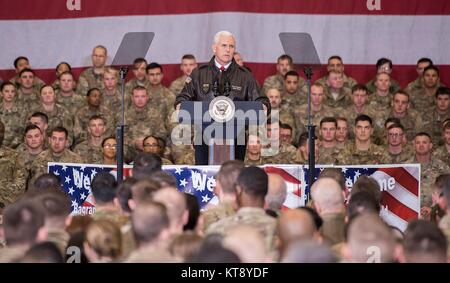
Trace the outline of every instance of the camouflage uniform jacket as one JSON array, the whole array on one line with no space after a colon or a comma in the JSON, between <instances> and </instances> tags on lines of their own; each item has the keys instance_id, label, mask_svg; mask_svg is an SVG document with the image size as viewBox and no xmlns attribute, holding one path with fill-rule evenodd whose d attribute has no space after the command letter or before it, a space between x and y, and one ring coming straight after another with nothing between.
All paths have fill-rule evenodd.
<instances>
[{"instance_id":1,"label":"camouflage uniform jacket","mask_svg":"<svg viewBox=\"0 0 450 283\"><path fill-rule=\"evenodd\" d=\"M353 86L357 84L357 82L354 78L350 77L345 74L343 74L343 79L344 83L343 86L351 90ZM317 80L316 82L326 87L328 78L328 75L325 76Z\"/></svg>"},{"instance_id":2,"label":"camouflage uniform jacket","mask_svg":"<svg viewBox=\"0 0 450 283\"><path fill-rule=\"evenodd\" d=\"M29 94L25 94L21 89L17 89L17 94L15 98L16 102L15 104L19 106L19 108L29 109L35 106L36 105L40 104L40 95L39 91L37 91L33 90L33 92Z\"/></svg>"},{"instance_id":3,"label":"camouflage uniform jacket","mask_svg":"<svg viewBox=\"0 0 450 283\"><path fill-rule=\"evenodd\" d=\"M93 88L97 88L102 91L103 87L103 74L98 74L94 73L94 69L95 68L91 67L82 72L79 77L77 85L77 89L76 92L82 96L86 95L89 89Z\"/></svg>"},{"instance_id":4,"label":"camouflage uniform jacket","mask_svg":"<svg viewBox=\"0 0 450 283\"><path fill-rule=\"evenodd\" d=\"M439 86L439 85L432 89L423 88L413 91L409 92L410 97L411 105L414 109L418 111L422 114L426 114L429 110L435 106L435 95L436 91Z\"/></svg>"},{"instance_id":5,"label":"camouflage uniform jacket","mask_svg":"<svg viewBox=\"0 0 450 283\"><path fill-rule=\"evenodd\" d=\"M39 93L41 88L41 87L45 85L45 83L43 80L36 76L34 76L33 83L32 85L35 92ZM19 76L18 74L9 80L11 82L16 85L16 88L19 89L21 85L20 82Z\"/></svg>"},{"instance_id":6,"label":"camouflage uniform jacket","mask_svg":"<svg viewBox=\"0 0 450 283\"><path fill-rule=\"evenodd\" d=\"M261 232L265 239L267 251L272 251L274 247L273 242L276 230L276 224L277 222L275 218L268 216L263 208L255 207L241 207L234 215L230 216L210 225L206 232L208 234L214 233L218 233L224 235L229 229L238 225L248 225L254 227Z\"/></svg>"},{"instance_id":7,"label":"camouflage uniform jacket","mask_svg":"<svg viewBox=\"0 0 450 283\"><path fill-rule=\"evenodd\" d=\"M84 163L98 164L102 164L103 162L103 157L101 145L100 147L95 146L91 144L90 140L86 140L76 145L73 151L77 154L82 158Z\"/></svg>"},{"instance_id":8,"label":"camouflage uniform jacket","mask_svg":"<svg viewBox=\"0 0 450 283\"><path fill-rule=\"evenodd\" d=\"M183 75L174 80L170 85L169 90L176 95L179 94L184 87L186 82L186 77Z\"/></svg>"},{"instance_id":9,"label":"camouflage uniform jacket","mask_svg":"<svg viewBox=\"0 0 450 283\"><path fill-rule=\"evenodd\" d=\"M393 97L392 93L389 93L385 96L381 96L376 93L372 93L369 97L369 105L374 109L377 111L390 111L392 99Z\"/></svg>"},{"instance_id":10,"label":"camouflage uniform jacket","mask_svg":"<svg viewBox=\"0 0 450 283\"><path fill-rule=\"evenodd\" d=\"M379 110L375 109L372 105L366 104L362 112L357 113L355 107L353 106L347 108L342 110L342 116L347 119L348 123L348 129L350 137L353 138L354 136L354 122L357 116L361 114L367 115L372 118L374 130L373 136L380 139L384 136L384 124L389 114L386 110Z\"/></svg>"},{"instance_id":11,"label":"camouflage uniform jacket","mask_svg":"<svg viewBox=\"0 0 450 283\"><path fill-rule=\"evenodd\" d=\"M446 145L442 145L434 150L432 154L432 158L440 159L441 160L446 164L450 166L450 152L447 148Z\"/></svg>"},{"instance_id":12,"label":"camouflage uniform jacket","mask_svg":"<svg viewBox=\"0 0 450 283\"><path fill-rule=\"evenodd\" d=\"M410 141L414 139L416 133L420 132L423 128L423 124L422 119L419 113L413 109L409 109L404 117L400 118L401 123L404 127L405 129L405 133L408 141ZM391 110L391 113L387 116L391 117L395 117L393 112Z\"/></svg>"},{"instance_id":13,"label":"camouflage uniform jacket","mask_svg":"<svg viewBox=\"0 0 450 283\"><path fill-rule=\"evenodd\" d=\"M0 149L0 184L1 188L0 193L0 202L6 205L10 204L14 202L25 192L26 182L26 173L25 168L18 166L17 158L17 154L15 151L4 146L1 146Z\"/></svg>"},{"instance_id":14,"label":"camouflage uniform jacket","mask_svg":"<svg viewBox=\"0 0 450 283\"><path fill-rule=\"evenodd\" d=\"M107 108L101 105L97 108L93 108L87 105L77 111L74 120L74 125L73 129L74 135L78 143L79 142L88 139L88 134L87 130L90 117L94 115L98 115L104 118L106 125L106 129L105 136L110 136L114 134L115 126L115 120L113 112Z\"/></svg>"},{"instance_id":15,"label":"camouflage uniform jacket","mask_svg":"<svg viewBox=\"0 0 450 283\"><path fill-rule=\"evenodd\" d=\"M342 87L339 91L337 98L335 99L332 94L331 88L327 86L328 87L324 87L325 100L322 102L326 105L333 108L338 108L338 107L342 108L346 108L352 105L351 90L347 88Z\"/></svg>"},{"instance_id":16,"label":"camouflage uniform jacket","mask_svg":"<svg viewBox=\"0 0 450 283\"><path fill-rule=\"evenodd\" d=\"M77 154L67 149L64 150L61 156L54 156L50 148L40 153L36 158L33 163L32 170L32 183L38 177L43 174L48 172L48 163L51 162L76 163L83 163L82 158Z\"/></svg>"},{"instance_id":17,"label":"camouflage uniform jacket","mask_svg":"<svg viewBox=\"0 0 450 283\"><path fill-rule=\"evenodd\" d=\"M280 107L280 108L284 110L288 110L291 113L293 113L293 110L296 108L307 104L307 94L306 94L299 89L295 94L290 94L286 92L286 91L282 93L282 97L281 95L282 101Z\"/></svg>"},{"instance_id":18,"label":"camouflage uniform jacket","mask_svg":"<svg viewBox=\"0 0 450 283\"><path fill-rule=\"evenodd\" d=\"M341 150L337 147L326 148L321 146L318 150L318 156L316 157L317 163L318 164L324 165L329 164L337 164L337 160L336 159L338 155Z\"/></svg>"},{"instance_id":19,"label":"camouflage uniform jacket","mask_svg":"<svg viewBox=\"0 0 450 283\"><path fill-rule=\"evenodd\" d=\"M429 109L429 111L422 115L423 121L423 129L426 130L431 135L432 139L434 145L439 145L443 144L442 135L442 124L446 119L450 118L450 107L445 114L439 114L436 109L436 107L432 107L434 108Z\"/></svg>"},{"instance_id":20,"label":"camouflage uniform jacket","mask_svg":"<svg viewBox=\"0 0 450 283\"><path fill-rule=\"evenodd\" d=\"M401 89L399 82L391 78L391 85L389 89L390 94L391 93L395 93L397 90ZM371 94L372 93L376 92L375 79L375 78L371 80L366 84L366 86Z\"/></svg>"},{"instance_id":21,"label":"camouflage uniform jacket","mask_svg":"<svg viewBox=\"0 0 450 283\"><path fill-rule=\"evenodd\" d=\"M131 140L149 135L156 135L164 139L167 137L167 130L163 121L162 115L158 108L153 108L148 104L142 109L138 109L133 106L128 109L125 114L125 120L128 130L126 130L128 138Z\"/></svg>"},{"instance_id":22,"label":"camouflage uniform jacket","mask_svg":"<svg viewBox=\"0 0 450 283\"><path fill-rule=\"evenodd\" d=\"M204 221L203 225L204 231L208 230L209 227L213 224L223 219L233 215L236 213L231 203L223 202L222 202L217 205L213 206L202 212L203 217Z\"/></svg>"},{"instance_id":23,"label":"camouflage uniform jacket","mask_svg":"<svg viewBox=\"0 0 450 283\"><path fill-rule=\"evenodd\" d=\"M308 123L308 105L302 105L294 110L293 117L294 115L295 131L295 140L297 141L299 137L302 133L306 131L306 126ZM320 110L316 112L311 109L311 118L312 124L316 125L316 136L319 133L318 128L322 119L326 117L335 117L335 110L337 110L323 104Z\"/></svg>"},{"instance_id":24,"label":"camouflage uniform jacket","mask_svg":"<svg viewBox=\"0 0 450 283\"><path fill-rule=\"evenodd\" d=\"M450 169L449 165L438 159L432 157L429 163L425 164L421 164L421 170L420 189L421 187L420 196L420 206L422 207L424 206L431 207L432 203L432 189L436 179L439 175L443 174L450 173ZM406 163L419 163L414 155L413 157L406 161Z\"/></svg>"},{"instance_id":25,"label":"camouflage uniform jacket","mask_svg":"<svg viewBox=\"0 0 450 283\"><path fill-rule=\"evenodd\" d=\"M24 131L26 123L26 110L15 105L10 109L7 110L3 108L3 103L0 103L0 119L3 123L5 127L5 131L4 136L3 145L13 148L15 148L23 141Z\"/></svg>"},{"instance_id":26,"label":"camouflage uniform jacket","mask_svg":"<svg viewBox=\"0 0 450 283\"><path fill-rule=\"evenodd\" d=\"M388 151L387 147L386 145L386 150L389 156L388 164L403 164L407 162L414 154L414 150L413 150L412 146L407 145L402 148L402 151L398 154L393 154Z\"/></svg>"},{"instance_id":27,"label":"camouflage uniform jacket","mask_svg":"<svg viewBox=\"0 0 450 283\"><path fill-rule=\"evenodd\" d=\"M357 150L355 142L349 143L347 147L342 150L337 157L337 160L340 165L355 165L378 164L384 164L388 163L389 157L385 149L379 146L372 144L370 145L368 150Z\"/></svg>"},{"instance_id":28,"label":"camouflage uniform jacket","mask_svg":"<svg viewBox=\"0 0 450 283\"><path fill-rule=\"evenodd\" d=\"M25 149L26 150L17 151L18 155L17 162L19 168L24 168L26 171L26 175L27 185L26 183L27 188L30 188L31 184L31 177L34 159L35 160L39 154L34 155L29 152L29 151Z\"/></svg>"},{"instance_id":29,"label":"camouflage uniform jacket","mask_svg":"<svg viewBox=\"0 0 450 283\"><path fill-rule=\"evenodd\" d=\"M74 117L77 111L81 108L87 105L86 98L74 93L70 96L62 96L58 91L56 94L57 99L57 103L65 107L69 112L72 117Z\"/></svg>"}]
</instances>

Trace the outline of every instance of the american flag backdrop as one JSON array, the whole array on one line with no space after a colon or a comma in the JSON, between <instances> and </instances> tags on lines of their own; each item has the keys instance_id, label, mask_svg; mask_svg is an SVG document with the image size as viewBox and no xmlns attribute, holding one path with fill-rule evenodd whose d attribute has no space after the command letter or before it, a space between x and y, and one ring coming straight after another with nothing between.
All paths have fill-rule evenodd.
<instances>
[{"instance_id":1,"label":"american flag backdrop","mask_svg":"<svg viewBox=\"0 0 450 283\"><path fill-rule=\"evenodd\" d=\"M346 188L350 191L356 181L361 175L365 175L373 177L379 183L382 195L380 216L390 225L397 227L404 232L409 221L414 219L418 219L420 215L420 164L405 164L403 165L385 165L345 166L327 166L317 165L316 170L315 179L324 168L331 167L341 168L346 178ZM305 180L308 180L309 172L308 167L303 167ZM304 181L306 194L309 190L308 184Z\"/></svg>"},{"instance_id":2,"label":"american flag backdrop","mask_svg":"<svg viewBox=\"0 0 450 283\"><path fill-rule=\"evenodd\" d=\"M329 56L337 54L343 58L346 73L364 83L374 77L376 60L385 56L393 60L393 77L404 86L416 78L415 64L420 57L430 57L441 70L441 78L446 85L450 85L450 54L447 50L450 42L450 2L446 0L352 0L213 0L130 0L126 1L94 0L0 0L0 34L5 47L0 54L0 77L8 79L14 76L13 60L19 56L28 56L32 67L37 70L37 75L50 84L55 78L55 66L62 61L70 63L76 76L85 68L91 65L90 55L94 46L102 43L108 50L108 63L112 62L124 35L129 32L155 32L155 37L145 58L150 62L157 62L164 65L164 84L168 85L173 79L181 75L179 68L180 58L187 53L195 54L199 62L208 62L212 54L211 47L213 35L220 30L228 30L234 33L237 39L237 49L260 83L268 76L276 72L275 63L278 56L284 53L279 37L280 32L310 33L322 64L326 64ZM324 75L327 69L323 67L315 71L313 80Z\"/></svg>"}]
</instances>

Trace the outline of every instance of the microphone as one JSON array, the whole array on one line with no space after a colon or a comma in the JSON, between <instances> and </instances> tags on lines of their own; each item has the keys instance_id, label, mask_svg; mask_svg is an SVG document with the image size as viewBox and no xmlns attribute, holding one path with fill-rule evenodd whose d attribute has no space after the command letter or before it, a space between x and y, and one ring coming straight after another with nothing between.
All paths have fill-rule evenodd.
<instances>
[{"instance_id":1,"label":"microphone","mask_svg":"<svg viewBox=\"0 0 450 283\"><path fill-rule=\"evenodd\" d=\"M224 95L228 97L230 95L231 89L231 84L229 80L228 79L225 81L224 90Z\"/></svg>"},{"instance_id":2,"label":"microphone","mask_svg":"<svg viewBox=\"0 0 450 283\"><path fill-rule=\"evenodd\" d=\"M218 87L219 82L218 84L218 79L216 78L213 84L213 93L216 98L219 94L219 90L218 92L219 86Z\"/></svg>"}]
</instances>

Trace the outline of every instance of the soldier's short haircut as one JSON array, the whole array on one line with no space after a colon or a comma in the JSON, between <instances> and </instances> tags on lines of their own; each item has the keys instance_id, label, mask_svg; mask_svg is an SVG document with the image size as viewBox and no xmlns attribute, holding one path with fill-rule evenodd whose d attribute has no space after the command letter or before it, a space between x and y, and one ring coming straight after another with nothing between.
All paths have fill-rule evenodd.
<instances>
[{"instance_id":1,"label":"soldier's short haircut","mask_svg":"<svg viewBox=\"0 0 450 283\"><path fill-rule=\"evenodd\" d=\"M349 221L353 220L355 218L363 213L371 212L372 213L379 213L380 209L380 203L377 202L373 195L366 191L360 191L351 195L347 209L347 213Z\"/></svg>"},{"instance_id":2,"label":"soldier's short haircut","mask_svg":"<svg viewBox=\"0 0 450 283\"><path fill-rule=\"evenodd\" d=\"M20 199L20 200L6 207L3 213L3 225L5 241L9 244L7 245L29 244L33 244L36 240L40 228L44 226L44 222L45 218L44 213L39 205L28 199Z\"/></svg>"},{"instance_id":3,"label":"soldier's short haircut","mask_svg":"<svg viewBox=\"0 0 450 283\"><path fill-rule=\"evenodd\" d=\"M328 64L329 64L331 60L336 59L342 62L343 62L342 58L338 55L333 55L329 57L328 60Z\"/></svg>"},{"instance_id":4,"label":"soldier's short haircut","mask_svg":"<svg viewBox=\"0 0 450 283\"><path fill-rule=\"evenodd\" d=\"M160 185L161 188L168 187L178 188L177 187L177 181L175 177L171 174L164 171L157 171L150 176L150 179L156 182Z\"/></svg>"},{"instance_id":5,"label":"soldier's short haircut","mask_svg":"<svg viewBox=\"0 0 450 283\"><path fill-rule=\"evenodd\" d=\"M379 72L381 73L377 73L375 77L376 79L376 80L380 77L378 76L385 75L389 77L389 79L391 79L391 75L386 72Z\"/></svg>"},{"instance_id":6,"label":"soldier's short haircut","mask_svg":"<svg viewBox=\"0 0 450 283\"><path fill-rule=\"evenodd\" d=\"M131 197L136 204L138 204L149 200L153 200L153 197L156 191L157 191L162 188L161 187L159 183L153 180L149 177L147 177L140 180L131 186L131 193L132 193Z\"/></svg>"},{"instance_id":7,"label":"soldier's short haircut","mask_svg":"<svg viewBox=\"0 0 450 283\"><path fill-rule=\"evenodd\" d=\"M299 137L298 144L299 147L303 146L307 146L306 145L308 141L308 132L306 132L302 133ZM315 139L317 138L314 133L314 137Z\"/></svg>"},{"instance_id":8,"label":"soldier's short haircut","mask_svg":"<svg viewBox=\"0 0 450 283\"><path fill-rule=\"evenodd\" d=\"M245 166L244 162L237 160L230 160L225 162L221 165L220 169L216 176L217 180L220 184L223 191L228 194L236 194L235 186L239 175L242 170Z\"/></svg>"},{"instance_id":9,"label":"soldier's short haircut","mask_svg":"<svg viewBox=\"0 0 450 283\"><path fill-rule=\"evenodd\" d=\"M313 87L323 88L321 89L324 90L324 86L318 82L317 81L315 82L311 85L311 89Z\"/></svg>"},{"instance_id":10,"label":"soldier's short haircut","mask_svg":"<svg viewBox=\"0 0 450 283\"><path fill-rule=\"evenodd\" d=\"M414 220L409 223L405 232L403 244L405 257L408 262L440 262L442 263L447 262L447 249L448 245L447 240L444 234L435 223L419 219L418 220Z\"/></svg>"},{"instance_id":11,"label":"soldier's short haircut","mask_svg":"<svg viewBox=\"0 0 450 283\"><path fill-rule=\"evenodd\" d=\"M289 71L285 74L284 79L286 80L288 76L294 76L298 78L299 78L299 75L297 71L293 70Z\"/></svg>"},{"instance_id":12,"label":"soldier's short haircut","mask_svg":"<svg viewBox=\"0 0 450 283\"><path fill-rule=\"evenodd\" d=\"M39 118L46 124L48 124L48 117L45 113L41 112L35 112L29 117L32 118Z\"/></svg>"},{"instance_id":13,"label":"soldier's short haircut","mask_svg":"<svg viewBox=\"0 0 450 283\"><path fill-rule=\"evenodd\" d=\"M2 83L0 87L0 91L3 91L5 87L9 85L14 87L14 89L16 89L16 85L9 81L6 81Z\"/></svg>"},{"instance_id":14,"label":"soldier's short haircut","mask_svg":"<svg viewBox=\"0 0 450 283\"><path fill-rule=\"evenodd\" d=\"M388 63L390 68L392 69L392 61L390 59L386 58L383 57L383 58L378 59L376 64L376 68L378 71L378 67L379 68L383 65L387 63Z\"/></svg>"},{"instance_id":15,"label":"soldier's short haircut","mask_svg":"<svg viewBox=\"0 0 450 283\"><path fill-rule=\"evenodd\" d=\"M120 205L121 209L125 212L130 214L131 210L129 206L129 200L132 199L132 194L131 187L138 182L138 180L132 177L127 177L126 179L117 186L116 196Z\"/></svg>"},{"instance_id":16,"label":"soldier's short haircut","mask_svg":"<svg viewBox=\"0 0 450 283\"><path fill-rule=\"evenodd\" d=\"M94 47L93 50L94 51L96 49L103 49L105 51L105 55L107 55L107 48L105 46L101 45L98 45Z\"/></svg>"},{"instance_id":17,"label":"soldier's short haircut","mask_svg":"<svg viewBox=\"0 0 450 283\"><path fill-rule=\"evenodd\" d=\"M388 127L387 130L388 131L395 128L401 129L404 133L405 129L403 125L399 123L394 123Z\"/></svg>"},{"instance_id":18,"label":"soldier's short haircut","mask_svg":"<svg viewBox=\"0 0 450 283\"><path fill-rule=\"evenodd\" d=\"M140 180L144 178L148 178L154 173L162 170L162 162L161 157L156 154L150 153L140 152L134 159L132 172L132 176L137 179Z\"/></svg>"},{"instance_id":19,"label":"soldier's short haircut","mask_svg":"<svg viewBox=\"0 0 450 283\"><path fill-rule=\"evenodd\" d=\"M186 60L184 59L191 60L196 60L195 56L192 54L186 54L182 56L182 60Z\"/></svg>"},{"instance_id":20,"label":"soldier's short haircut","mask_svg":"<svg viewBox=\"0 0 450 283\"><path fill-rule=\"evenodd\" d=\"M42 93L42 90L45 88L50 87L54 92L54 90L53 86L45 84L44 85L40 87L39 93Z\"/></svg>"},{"instance_id":21,"label":"soldier's short haircut","mask_svg":"<svg viewBox=\"0 0 450 283\"><path fill-rule=\"evenodd\" d=\"M105 138L102 140L101 146L104 147L106 141L110 139L112 139L116 140L116 137L114 136L110 136Z\"/></svg>"},{"instance_id":22,"label":"soldier's short haircut","mask_svg":"<svg viewBox=\"0 0 450 283\"><path fill-rule=\"evenodd\" d=\"M417 61L416 67L417 66L421 63L429 63L429 65L433 65L433 61L429 58L425 57L421 58Z\"/></svg>"},{"instance_id":23,"label":"soldier's short haircut","mask_svg":"<svg viewBox=\"0 0 450 283\"><path fill-rule=\"evenodd\" d=\"M37 130L35 129L39 130L40 133L42 134L42 133L41 129L37 126L33 124L28 124L25 129L24 133L24 137L29 131L33 130Z\"/></svg>"},{"instance_id":24,"label":"soldier's short haircut","mask_svg":"<svg viewBox=\"0 0 450 283\"><path fill-rule=\"evenodd\" d=\"M292 127L288 124L284 123L280 123L279 125L280 129L287 129L291 131L292 133Z\"/></svg>"},{"instance_id":25,"label":"soldier's short haircut","mask_svg":"<svg viewBox=\"0 0 450 283\"><path fill-rule=\"evenodd\" d=\"M71 203L69 198L67 194L60 189L53 189L41 190L38 191L34 190L34 193L30 197L33 201L40 205L45 216L46 223L54 223L61 226L65 226L66 217L70 215L71 211Z\"/></svg>"},{"instance_id":26,"label":"soldier's short haircut","mask_svg":"<svg viewBox=\"0 0 450 283\"><path fill-rule=\"evenodd\" d=\"M416 134L415 137L416 138L420 136L424 136L428 137L431 142L432 140L430 134L429 134L426 132L420 132Z\"/></svg>"},{"instance_id":27,"label":"soldier's short haircut","mask_svg":"<svg viewBox=\"0 0 450 283\"><path fill-rule=\"evenodd\" d=\"M26 57L24 56L20 56L16 58L13 63L15 68L17 69L19 61L22 60L26 60L28 63L29 61L30 60Z\"/></svg>"},{"instance_id":28,"label":"soldier's short haircut","mask_svg":"<svg viewBox=\"0 0 450 283\"><path fill-rule=\"evenodd\" d=\"M64 64L65 65L68 67L68 71L63 72L63 73L67 72L71 72L72 70L72 68L70 64L64 61L60 62L56 67L55 70L57 71L60 66Z\"/></svg>"},{"instance_id":29,"label":"soldier's short haircut","mask_svg":"<svg viewBox=\"0 0 450 283\"><path fill-rule=\"evenodd\" d=\"M32 69L26 68L22 70L19 72L19 77L21 77L23 73L29 72L33 74L34 76L35 74L35 73Z\"/></svg>"},{"instance_id":30,"label":"soldier's short haircut","mask_svg":"<svg viewBox=\"0 0 450 283\"><path fill-rule=\"evenodd\" d=\"M73 74L70 70L68 71L64 71L64 72L60 74L58 79L59 79L63 78L61 77L65 75L70 75L72 78L73 80L74 76Z\"/></svg>"},{"instance_id":31,"label":"soldier's short haircut","mask_svg":"<svg viewBox=\"0 0 450 283\"><path fill-rule=\"evenodd\" d=\"M346 189L345 180L346 182L345 177L341 169L339 168L324 168L320 173L318 178L331 178L338 182L338 183L343 191Z\"/></svg>"},{"instance_id":32,"label":"soldier's short haircut","mask_svg":"<svg viewBox=\"0 0 450 283\"><path fill-rule=\"evenodd\" d=\"M163 149L165 148L166 144L165 140L162 138L158 136L154 135L150 135L146 136L143 140L143 142L144 144L146 140L150 138L152 138L156 140L158 144L159 147Z\"/></svg>"},{"instance_id":33,"label":"soldier's short haircut","mask_svg":"<svg viewBox=\"0 0 450 283\"><path fill-rule=\"evenodd\" d=\"M423 74L424 76L426 72L430 70L434 70L437 74L439 78L440 75L440 72L438 67L434 65L430 65L426 67L423 72Z\"/></svg>"},{"instance_id":34,"label":"soldier's short haircut","mask_svg":"<svg viewBox=\"0 0 450 283\"><path fill-rule=\"evenodd\" d=\"M353 185L351 192L351 196L361 191L364 191L370 193L376 201L377 203L381 203L381 192L380 187L377 181L373 178L369 176L365 175L361 175L356 181Z\"/></svg>"},{"instance_id":35,"label":"soldier's short haircut","mask_svg":"<svg viewBox=\"0 0 450 283\"><path fill-rule=\"evenodd\" d=\"M61 182L58 176L55 175L51 173L45 173L36 178L30 189L38 191L52 189L60 189L61 187Z\"/></svg>"},{"instance_id":36,"label":"soldier's short haircut","mask_svg":"<svg viewBox=\"0 0 450 283\"><path fill-rule=\"evenodd\" d=\"M401 124L401 122L399 118L393 117L391 117L387 119L386 120L384 124L385 129L388 123Z\"/></svg>"},{"instance_id":37,"label":"soldier's short haircut","mask_svg":"<svg viewBox=\"0 0 450 283\"><path fill-rule=\"evenodd\" d=\"M134 92L138 90L142 90L146 92L147 94L147 89L145 87L141 86L137 85L139 86L135 86L132 91L133 95L134 93Z\"/></svg>"},{"instance_id":38,"label":"soldier's short haircut","mask_svg":"<svg viewBox=\"0 0 450 283\"><path fill-rule=\"evenodd\" d=\"M95 87L90 89L89 89L86 94L87 98L88 97L95 91L97 91L101 93L100 89Z\"/></svg>"},{"instance_id":39,"label":"soldier's short haircut","mask_svg":"<svg viewBox=\"0 0 450 283\"><path fill-rule=\"evenodd\" d=\"M19 263L65 263L61 252L57 246L54 242L46 241L47 242L42 242L34 244L25 254L19 261Z\"/></svg>"},{"instance_id":40,"label":"soldier's short haircut","mask_svg":"<svg viewBox=\"0 0 450 283\"><path fill-rule=\"evenodd\" d=\"M147 60L145 58L140 57L136 58L133 62L133 66L134 65L145 63L147 66Z\"/></svg>"},{"instance_id":41,"label":"soldier's short haircut","mask_svg":"<svg viewBox=\"0 0 450 283\"><path fill-rule=\"evenodd\" d=\"M356 91L363 91L367 93L365 94L369 94L369 92L367 88L364 84L357 84L353 86L351 91L353 95Z\"/></svg>"},{"instance_id":42,"label":"soldier's short haircut","mask_svg":"<svg viewBox=\"0 0 450 283\"><path fill-rule=\"evenodd\" d=\"M341 116L337 116L339 117L336 117L336 121L343 121L347 123L348 125L348 121L347 118Z\"/></svg>"},{"instance_id":43,"label":"soldier's short haircut","mask_svg":"<svg viewBox=\"0 0 450 283\"><path fill-rule=\"evenodd\" d=\"M320 230L323 224L323 220L316 210L311 207L305 206L303 207L299 207L295 209L303 210L309 213L311 216L313 218L316 230Z\"/></svg>"},{"instance_id":44,"label":"soldier's short haircut","mask_svg":"<svg viewBox=\"0 0 450 283\"><path fill-rule=\"evenodd\" d=\"M107 172L98 172L93 179L91 185L92 193L95 199L96 203L103 204L112 203L116 195L117 182L114 176Z\"/></svg>"},{"instance_id":45,"label":"soldier's short haircut","mask_svg":"<svg viewBox=\"0 0 450 283\"><path fill-rule=\"evenodd\" d=\"M90 117L89 118L88 124L93 120L102 120L106 125L106 122L103 116L101 115L96 115L98 114L94 115L93 115Z\"/></svg>"},{"instance_id":46,"label":"soldier's short haircut","mask_svg":"<svg viewBox=\"0 0 450 283\"><path fill-rule=\"evenodd\" d=\"M291 56L287 54L282 54L284 55L279 56L277 60L277 63L280 63L280 61L288 60L289 64L292 64L293 62L293 60Z\"/></svg>"},{"instance_id":47,"label":"soldier's short haircut","mask_svg":"<svg viewBox=\"0 0 450 283\"><path fill-rule=\"evenodd\" d=\"M241 188L246 194L256 198L264 199L268 191L268 176L266 172L262 169L258 167L254 166L250 166L242 169L239 174L237 178L236 184L240 186Z\"/></svg>"},{"instance_id":48,"label":"soldier's short haircut","mask_svg":"<svg viewBox=\"0 0 450 283\"><path fill-rule=\"evenodd\" d=\"M355 125L357 125L357 123L361 121L365 121L369 122L371 126L373 125L373 121L372 121L371 117L368 117L370 116L363 114L358 115L355 119Z\"/></svg>"},{"instance_id":49,"label":"soldier's short haircut","mask_svg":"<svg viewBox=\"0 0 450 283\"><path fill-rule=\"evenodd\" d=\"M104 71L103 76L106 74L111 74L115 76L117 80L119 77L119 72L114 68L110 66L107 67L105 67Z\"/></svg>"},{"instance_id":50,"label":"soldier's short haircut","mask_svg":"<svg viewBox=\"0 0 450 283\"><path fill-rule=\"evenodd\" d=\"M131 216L132 227L135 238L140 245L146 243L150 243L157 239L161 232L169 227L169 219L166 207L162 204L158 202L150 201L145 201L147 202L140 203L133 212Z\"/></svg>"},{"instance_id":51,"label":"soldier's short haircut","mask_svg":"<svg viewBox=\"0 0 450 283\"><path fill-rule=\"evenodd\" d=\"M337 128L337 120L333 117L325 117L323 118L322 118L320 122L320 126L319 127L321 128L324 122L325 123L334 123Z\"/></svg>"},{"instance_id":52,"label":"soldier's short haircut","mask_svg":"<svg viewBox=\"0 0 450 283\"><path fill-rule=\"evenodd\" d=\"M64 133L67 140L68 138L68 132L66 128L61 126L56 126L58 127L55 127L51 130L50 135L51 136L52 136L54 132Z\"/></svg>"},{"instance_id":53,"label":"soldier's short haircut","mask_svg":"<svg viewBox=\"0 0 450 283\"><path fill-rule=\"evenodd\" d=\"M163 70L163 69L162 65L159 64L155 62L153 62L149 64L148 65L146 68L146 72L148 72L150 70L159 68L162 74Z\"/></svg>"},{"instance_id":54,"label":"soldier's short haircut","mask_svg":"<svg viewBox=\"0 0 450 283\"><path fill-rule=\"evenodd\" d=\"M445 95L450 96L450 88L446 87L441 87L443 86L439 87L436 91L436 95L435 93L436 98L440 95Z\"/></svg>"}]
</instances>

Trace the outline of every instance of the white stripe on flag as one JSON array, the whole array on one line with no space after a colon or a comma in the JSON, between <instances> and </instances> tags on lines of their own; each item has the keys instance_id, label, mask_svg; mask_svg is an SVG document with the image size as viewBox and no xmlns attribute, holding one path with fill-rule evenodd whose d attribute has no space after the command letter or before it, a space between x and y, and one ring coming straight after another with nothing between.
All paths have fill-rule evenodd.
<instances>
[{"instance_id":1,"label":"white stripe on flag","mask_svg":"<svg viewBox=\"0 0 450 283\"><path fill-rule=\"evenodd\" d=\"M394 189L390 190L388 188L386 192L393 196L395 198L404 205L415 211L419 214L420 208L420 202L418 196L417 196L413 194L396 181ZM377 179L383 179L388 180L386 179L391 178L391 176L385 173L380 171L377 171L371 175Z\"/></svg>"},{"instance_id":2,"label":"white stripe on flag","mask_svg":"<svg viewBox=\"0 0 450 283\"><path fill-rule=\"evenodd\" d=\"M287 193L286 199L283 205L291 209L299 207L304 205L304 202L302 201L302 197L300 197L292 193Z\"/></svg>"},{"instance_id":3,"label":"white stripe on flag","mask_svg":"<svg viewBox=\"0 0 450 283\"><path fill-rule=\"evenodd\" d=\"M0 52L0 69L10 69L13 59L21 55L28 55L34 69L43 69L54 68L60 61L67 61L74 67L91 66L90 55L93 47L99 44L105 45L110 55L109 63L116 52L125 33L130 32L155 32L155 37L146 59L164 64L178 64L183 54L193 53L200 62L208 61L212 54L211 47L213 35L220 30L228 30L236 34L237 40L237 50L241 52L247 62L275 63L278 56L284 53L279 37L279 32L305 32L311 35L323 64L331 54L339 54L347 64L374 64L381 57L388 57L394 59L394 64L415 65L418 58L424 56L432 57L435 64L450 64L450 52L446 52L450 42L450 16L412 16L378 15L374 16L360 15L322 15L221 12L215 13L168 15L95 17L91 18L52 20L16 20L0 21L2 37L7 39L7 47Z\"/></svg>"},{"instance_id":4,"label":"white stripe on flag","mask_svg":"<svg viewBox=\"0 0 450 283\"><path fill-rule=\"evenodd\" d=\"M408 222L399 217L395 214L387 210L382 209L382 210L380 213L380 217L389 225L394 226L398 228L403 232L406 230L408 223Z\"/></svg>"},{"instance_id":5,"label":"white stripe on flag","mask_svg":"<svg viewBox=\"0 0 450 283\"><path fill-rule=\"evenodd\" d=\"M419 182L420 176L420 171L419 167L416 166L412 167L414 166L409 166L405 165L403 168L412 176Z\"/></svg>"}]
</instances>

